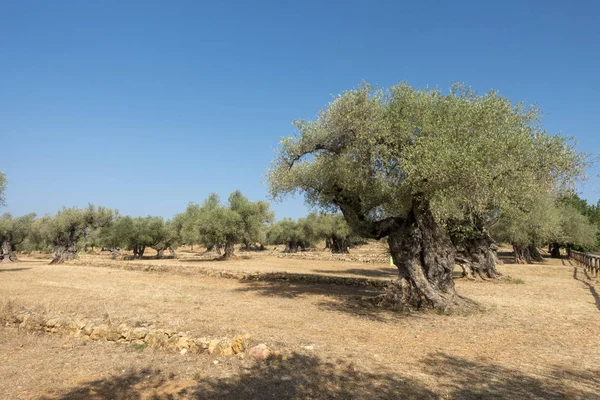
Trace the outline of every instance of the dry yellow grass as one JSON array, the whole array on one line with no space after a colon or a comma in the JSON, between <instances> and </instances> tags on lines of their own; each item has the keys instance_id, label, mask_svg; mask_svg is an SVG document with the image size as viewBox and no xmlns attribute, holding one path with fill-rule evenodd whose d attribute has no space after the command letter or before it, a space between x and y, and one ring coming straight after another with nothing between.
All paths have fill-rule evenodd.
<instances>
[{"instance_id":1,"label":"dry yellow grass","mask_svg":"<svg viewBox=\"0 0 600 400\"><path fill-rule=\"evenodd\" d=\"M401 314L369 307L355 297L374 295L373 289L329 285L250 282L207 277L193 272L199 266L221 270L280 271L386 279L394 273L387 264L341 261L324 254L316 254L309 261L297 257L279 258L276 253L245 253L245 259L230 262L192 261L207 258L183 252L184 260L118 261L119 265L159 264L173 267L173 272L154 273L78 265L47 266L43 260L31 260L0 267L0 300L22 306L89 317L149 323L191 332L197 336L225 336L240 332L249 333L255 343L263 342L287 355L288 359L257 364L247 358L219 358L216 365L208 355L183 356L149 349L139 353L128 347L105 343L85 343L73 338L38 336L11 328L0 330L0 392L7 398L119 398L150 398L170 395L183 398L485 398L600 398L600 303L596 281L565 261L550 261L543 265L500 265L500 271L524 282L520 284L457 280L457 292L481 304L482 310L464 315L442 315L435 313ZM80 262L110 264L106 256L85 256ZM368 249L376 256L380 248L376 246Z\"/></svg>"}]
</instances>

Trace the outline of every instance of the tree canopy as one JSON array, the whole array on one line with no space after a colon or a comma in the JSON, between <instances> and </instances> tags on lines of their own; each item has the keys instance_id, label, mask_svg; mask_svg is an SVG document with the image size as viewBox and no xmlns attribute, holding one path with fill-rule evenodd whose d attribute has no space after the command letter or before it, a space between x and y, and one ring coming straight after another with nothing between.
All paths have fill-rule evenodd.
<instances>
[{"instance_id":1,"label":"tree canopy","mask_svg":"<svg viewBox=\"0 0 600 400\"><path fill-rule=\"evenodd\" d=\"M278 154L269 173L270 189L275 198L299 191L303 192L310 204L329 209L340 206L350 221L358 228L364 227L362 222L377 222L388 216L405 216L416 196L430 202L440 220L527 207L537 201L539 194L571 187L580 177L585 167L584 156L576 151L567 138L546 133L541 127L540 110L519 103L513 104L493 90L481 97L463 85L454 85L447 95L437 89L418 90L403 83L383 91L364 84L358 89L346 92L334 99L315 121L300 120L294 122L297 129L296 135L282 139ZM378 236L375 232L363 229L363 233Z\"/></svg>"}]
</instances>

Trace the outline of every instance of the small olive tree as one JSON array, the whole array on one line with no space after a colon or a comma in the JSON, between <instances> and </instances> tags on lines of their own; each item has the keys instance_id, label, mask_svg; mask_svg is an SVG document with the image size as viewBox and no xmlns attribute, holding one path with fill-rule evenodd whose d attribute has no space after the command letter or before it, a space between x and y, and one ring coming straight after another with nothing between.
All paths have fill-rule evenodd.
<instances>
[{"instance_id":1,"label":"small olive tree","mask_svg":"<svg viewBox=\"0 0 600 400\"><path fill-rule=\"evenodd\" d=\"M134 218L127 216L118 219L106 230L103 241L104 245L110 248L121 247L133 251L133 257L139 259L143 258L146 248L150 247L157 250L157 258L161 256L165 249L169 247L173 242L162 218L150 216Z\"/></svg>"},{"instance_id":2,"label":"small olive tree","mask_svg":"<svg viewBox=\"0 0 600 400\"><path fill-rule=\"evenodd\" d=\"M312 213L307 216L306 220L314 226L313 230L318 238L325 240L325 247L333 253L348 253L350 248L362 240L354 233L344 218L342 214L320 214Z\"/></svg>"},{"instance_id":3,"label":"small olive tree","mask_svg":"<svg viewBox=\"0 0 600 400\"><path fill-rule=\"evenodd\" d=\"M265 241L265 226L273 221L274 217L274 213L270 209L270 205L264 201L260 201L252 202L238 190L230 195L228 201L229 207L241 217L243 226L243 234L241 240L246 250L250 250L250 247L258 243L260 244L259 248L263 247L262 245Z\"/></svg>"},{"instance_id":4,"label":"small olive tree","mask_svg":"<svg viewBox=\"0 0 600 400\"><path fill-rule=\"evenodd\" d=\"M222 245L224 249L223 259L228 259L234 257L235 244L243 243L247 248L250 244L260 241L266 224L272 220L273 214L269 209L269 205L265 202L260 201L254 202L250 201L237 190L230 195L226 205L221 204L218 194L211 194L201 207L197 221L197 228L202 242L206 245L207 249L215 246L218 250Z\"/></svg>"},{"instance_id":5,"label":"small olive tree","mask_svg":"<svg viewBox=\"0 0 600 400\"><path fill-rule=\"evenodd\" d=\"M198 228L198 222L200 215L201 207L196 203L190 202L183 213L176 214L173 219L173 223L177 228L179 232L179 237L182 244L190 245L193 251L193 246L202 242Z\"/></svg>"},{"instance_id":6,"label":"small olive tree","mask_svg":"<svg viewBox=\"0 0 600 400\"><path fill-rule=\"evenodd\" d=\"M367 85L339 95L320 113L315 121L296 121L297 134L283 139L268 176L272 195L276 198L301 191L309 204L329 210L340 210L354 231L367 238L387 238L391 254L400 278L389 287L386 303L412 307L448 307L461 301L455 294L452 276L456 252L447 229L448 221L469 221L472 217L483 218L492 213L530 205L539 195L571 185L581 174L584 166L583 158L564 137L550 135L542 130L539 111L520 103L514 104L494 91L481 96L460 85L454 85L447 95L436 89L418 90L402 83L387 90L377 90Z\"/></svg>"},{"instance_id":7,"label":"small olive tree","mask_svg":"<svg viewBox=\"0 0 600 400\"><path fill-rule=\"evenodd\" d=\"M242 240L244 235L244 224L241 216L230 208L220 203L218 196L214 195L203 205L198 222L198 229L199 233L207 247L214 246L218 248L224 245L224 251L223 258L228 259L234 257L234 246ZM217 201L216 205L214 202L215 198Z\"/></svg>"},{"instance_id":8,"label":"small olive tree","mask_svg":"<svg viewBox=\"0 0 600 400\"><path fill-rule=\"evenodd\" d=\"M28 214L14 219L10 213L5 213L0 218L0 260L4 263L15 261L17 260L16 251L18 246L26 240L31 231L33 222L35 218L35 214Z\"/></svg>"}]
</instances>

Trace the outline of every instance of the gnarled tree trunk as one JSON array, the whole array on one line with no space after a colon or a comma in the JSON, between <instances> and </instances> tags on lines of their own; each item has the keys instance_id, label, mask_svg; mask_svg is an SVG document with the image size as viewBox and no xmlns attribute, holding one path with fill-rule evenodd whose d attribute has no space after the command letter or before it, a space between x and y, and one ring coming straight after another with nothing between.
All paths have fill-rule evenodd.
<instances>
[{"instance_id":1,"label":"gnarled tree trunk","mask_svg":"<svg viewBox=\"0 0 600 400\"><path fill-rule=\"evenodd\" d=\"M539 251L535 244L532 243L528 245L528 249L531 259L536 262L542 262L544 261L543 257Z\"/></svg>"},{"instance_id":2,"label":"gnarled tree trunk","mask_svg":"<svg viewBox=\"0 0 600 400\"><path fill-rule=\"evenodd\" d=\"M552 258L559 258L561 257L560 252L560 244L558 243L552 243L551 245L551 249L550 253Z\"/></svg>"},{"instance_id":3,"label":"gnarled tree trunk","mask_svg":"<svg viewBox=\"0 0 600 400\"><path fill-rule=\"evenodd\" d=\"M66 261L70 261L75 259L77 255L77 242L72 242L67 245L62 245L56 246L54 251L53 258L50 264L60 264Z\"/></svg>"},{"instance_id":4,"label":"gnarled tree trunk","mask_svg":"<svg viewBox=\"0 0 600 400\"><path fill-rule=\"evenodd\" d=\"M502 276L496 269L497 258L495 253L497 246L484 228L467 238L452 238L457 250L455 261L463 270L463 277L470 279L474 279L478 278L485 279L493 279Z\"/></svg>"},{"instance_id":5,"label":"gnarled tree trunk","mask_svg":"<svg viewBox=\"0 0 600 400\"><path fill-rule=\"evenodd\" d=\"M349 253L348 249L349 245L349 241L345 238L343 237L333 236L329 239L330 241L330 247L329 247L332 253L337 254L342 254Z\"/></svg>"},{"instance_id":6,"label":"gnarled tree trunk","mask_svg":"<svg viewBox=\"0 0 600 400\"><path fill-rule=\"evenodd\" d=\"M110 248L111 257L112 259L116 259L121 256L120 249L120 248L112 248L111 250Z\"/></svg>"},{"instance_id":7,"label":"gnarled tree trunk","mask_svg":"<svg viewBox=\"0 0 600 400\"><path fill-rule=\"evenodd\" d=\"M392 306L415 308L446 308L458 304L458 298L455 293L452 275L454 265L455 251L448 235L435 221L428 204L415 204L407 217L400 222L395 224L388 236L388 242L393 260L399 271L399 279L391 283L385 293L381 298L380 304Z\"/></svg>"},{"instance_id":8,"label":"gnarled tree trunk","mask_svg":"<svg viewBox=\"0 0 600 400\"><path fill-rule=\"evenodd\" d=\"M234 242L232 241L228 241L225 243L224 252L222 258L226 260L227 259L235 258L236 257L234 253L235 248L234 247Z\"/></svg>"},{"instance_id":9,"label":"gnarled tree trunk","mask_svg":"<svg viewBox=\"0 0 600 400\"><path fill-rule=\"evenodd\" d=\"M170 254L173 258L177 258L177 255L174 249L170 246L168 248Z\"/></svg>"},{"instance_id":10,"label":"gnarled tree trunk","mask_svg":"<svg viewBox=\"0 0 600 400\"><path fill-rule=\"evenodd\" d=\"M532 243L526 246L512 243L513 251L516 264L531 264L534 262L542 262L543 258L536 246Z\"/></svg>"},{"instance_id":11,"label":"gnarled tree trunk","mask_svg":"<svg viewBox=\"0 0 600 400\"><path fill-rule=\"evenodd\" d=\"M1 262L6 263L11 263L9 262L17 261L17 258L14 246L8 240L4 240L1 244L0 251L0 256Z\"/></svg>"},{"instance_id":12,"label":"gnarled tree trunk","mask_svg":"<svg viewBox=\"0 0 600 400\"><path fill-rule=\"evenodd\" d=\"M157 259L161 259L164 255L164 248L160 248L156 249L157 251L156 257Z\"/></svg>"},{"instance_id":13,"label":"gnarled tree trunk","mask_svg":"<svg viewBox=\"0 0 600 400\"><path fill-rule=\"evenodd\" d=\"M291 241L288 241L285 249L284 248L284 253L297 253L299 250L300 245L299 242L293 240L289 240Z\"/></svg>"},{"instance_id":14,"label":"gnarled tree trunk","mask_svg":"<svg viewBox=\"0 0 600 400\"><path fill-rule=\"evenodd\" d=\"M531 264L533 261L529 249L529 247L525 247L518 244L512 244L515 261L515 263L520 264Z\"/></svg>"},{"instance_id":15,"label":"gnarled tree trunk","mask_svg":"<svg viewBox=\"0 0 600 400\"><path fill-rule=\"evenodd\" d=\"M132 251L133 249L133 257L136 259L142 259L143 256L145 251L145 245L134 245Z\"/></svg>"}]
</instances>

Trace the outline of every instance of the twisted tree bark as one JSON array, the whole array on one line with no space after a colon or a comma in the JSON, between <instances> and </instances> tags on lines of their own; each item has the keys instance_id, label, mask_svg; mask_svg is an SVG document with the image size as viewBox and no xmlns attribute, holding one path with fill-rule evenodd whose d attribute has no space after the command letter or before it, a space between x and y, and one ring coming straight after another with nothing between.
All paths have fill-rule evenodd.
<instances>
[{"instance_id":1,"label":"twisted tree bark","mask_svg":"<svg viewBox=\"0 0 600 400\"><path fill-rule=\"evenodd\" d=\"M0 249L0 256L1 262L6 263L17 261L17 258L14 246L8 240L4 240L1 244Z\"/></svg>"},{"instance_id":2,"label":"twisted tree bark","mask_svg":"<svg viewBox=\"0 0 600 400\"><path fill-rule=\"evenodd\" d=\"M469 237L465 238L452 237L457 250L456 254L455 261L463 270L463 277L470 279L474 279L478 278L485 279L494 279L502 276L496 269L497 258L496 255L497 246L484 228L478 227L476 232Z\"/></svg>"},{"instance_id":3,"label":"twisted tree bark","mask_svg":"<svg viewBox=\"0 0 600 400\"><path fill-rule=\"evenodd\" d=\"M458 298L455 293L452 273L454 265L455 251L447 233L439 227L435 221L428 204L415 204L405 219L396 224L392 229L388 237L388 242L393 261L398 269L399 279L391 282L382 298L380 304L398 307L407 308L446 308L457 303Z\"/></svg>"}]
</instances>

